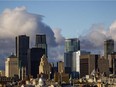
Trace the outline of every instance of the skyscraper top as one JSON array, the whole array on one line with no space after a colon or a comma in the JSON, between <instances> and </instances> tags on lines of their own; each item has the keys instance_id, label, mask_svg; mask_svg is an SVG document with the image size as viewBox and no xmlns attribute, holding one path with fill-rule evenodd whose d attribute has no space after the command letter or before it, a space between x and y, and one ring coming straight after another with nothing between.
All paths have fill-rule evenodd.
<instances>
[{"instance_id":1,"label":"skyscraper top","mask_svg":"<svg viewBox=\"0 0 116 87\"><path fill-rule=\"evenodd\" d=\"M104 42L104 54L105 58L108 58L108 55L113 53L114 51L114 40L113 39L109 39L105 41Z\"/></svg>"},{"instance_id":2,"label":"skyscraper top","mask_svg":"<svg viewBox=\"0 0 116 87\"><path fill-rule=\"evenodd\" d=\"M44 34L38 34L40 35L36 35L36 46L39 44L46 44L46 35Z\"/></svg>"},{"instance_id":3,"label":"skyscraper top","mask_svg":"<svg viewBox=\"0 0 116 87\"><path fill-rule=\"evenodd\" d=\"M74 52L80 50L80 40L77 38L69 38L71 39L66 39L65 42L65 52Z\"/></svg>"}]
</instances>

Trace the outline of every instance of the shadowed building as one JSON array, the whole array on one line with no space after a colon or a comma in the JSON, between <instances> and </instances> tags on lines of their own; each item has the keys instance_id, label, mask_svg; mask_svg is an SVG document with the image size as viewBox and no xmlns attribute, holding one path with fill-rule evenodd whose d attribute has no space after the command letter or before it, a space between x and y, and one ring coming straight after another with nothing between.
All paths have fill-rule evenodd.
<instances>
[{"instance_id":1,"label":"shadowed building","mask_svg":"<svg viewBox=\"0 0 116 87\"><path fill-rule=\"evenodd\" d=\"M47 57L47 46L46 39L46 35L42 34L44 35L36 35L36 43L35 44L36 48L40 48L45 49L45 54Z\"/></svg>"},{"instance_id":2,"label":"shadowed building","mask_svg":"<svg viewBox=\"0 0 116 87\"><path fill-rule=\"evenodd\" d=\"M109 69L111 74L116 74L116 52L113 53L109 55L108 54L109 65Z\"/></svg>"},{"instance_id":3,"label":"shadowed building","mask_svg":"<svg viewBox=\"0 0 116 87\"><path fill-rule=\"evenodd\" d=\"M99 73L104 74L108 76L109 74L109 60L103 57L101 58L99 58L98 61L98 65Z\"/></svg>"},{"instance_id":4,"label":"shadowed building","mask_svg":"<svg viewBox=\"0 0 116 87\"><path fill-rule=\"evenodd\" d=\"M22 75L21 72L22 72L21 69L22 71L22 67L26 67L26 70L28 70L28 64L27 60L28 62L27 56L27 52L29 48L29 37L25 35L19 35L21 36L17 36L16 39L16 55L18 59L18 61L20 72L20 79ZM28 74L28 72L25 73Z\"/></svg>"},{"instance_id":5,"label":"shadowed building","mask_svg":"<svg viewBox=\"0 0 116 87\"><path fill-rule=\"evenodd\" d=\"M4 70L0 70L0 77L3 76L5 76L5 71Z\"/></svg>"},{"instance_id":6,"label":"shadowed building","mask_svg":"<svg viewBox=\"0 0 116 87\"><path fill-rule=\"evenodd\" d=\"M113 53L114 51L114 40L110 39L109 39L105 41L104 42L104 54L105 58L109 59L108 58L108 55Z\"/></svg>"},{"instance_id":7,"label":"shadowed building","mask_svg":"<svg viewBox=\"0 0 116 87\"><path fill-rule=\"evenodd\" d=\"M45 54L45 49L39 48L32 48L28 50L28 57L29 61L28 59L29 65L28 66L29 68L28 73L29 71L29 75L31 75L35 78L37 78L37 76L39 73L39 68L38 67L40 64L41 57Z\"/></svg>"}]
</instances>

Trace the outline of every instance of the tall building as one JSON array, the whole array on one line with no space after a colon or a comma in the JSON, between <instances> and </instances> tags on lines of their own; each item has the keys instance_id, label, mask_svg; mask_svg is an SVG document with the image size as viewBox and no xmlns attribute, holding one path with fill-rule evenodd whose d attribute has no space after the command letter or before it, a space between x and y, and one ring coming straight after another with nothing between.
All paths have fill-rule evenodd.
<instances>
[{"instance_id":1,"label":"tall building","mask_svg":"<svg viewBox=\"0 0 116 87\"><path fill-rule=\"evenodd\" d=\"M44 35L36 35L36 41L35 45L38 49L39 48L45 49L45 54L47 57L47 46L46 39L46 35L42 34Z\"/></svg>"},{"instance_id":2,"label":"tall building","mask_svg":"<svg viewBox=\"0 0 116 87\"><path fill-rule=\"evenodd\" d=\"M14 75L18 75L19 73L18 69L19 71L18 64L18 58L17 60L16 56L12 55L8 57L5 62L5 76L8 77L14 77Z\"/></svg>"},{"instance_id":3,"label":"tall building","mask_svg":"<svg viewBox=\"0 0 116 87\"><path fill-rule=\"evenodd\" d=\"M42 73L46 75L46 78L50 78L51 70L50 64L47 59L45 55L44 54L41 58L40 64L39 67L39 74L40 74Z\"/></svg>"},{"instance_id":4,"label":"tall building","mask_svg":"<svg viewBox=\"0 0 116 87\"><path fill-rule=\"evenodd\" d=\"M57 63L58 71L58 73L64 73L65 71L64 66L64 62L60 61Z\"/></svg>"},{"instance_id":5,"label":"tall building","mask_svg":"<svg viewBox=\"0 0 116 87\"><path fill-rule=\"evenodd\" d=\"M70 67L71 69L72 65L72 59L73 55L72 52L68 52L66 53L65 51L64 56L64 66L66 67Z\"/></svg>"},{"instance_id":6,"label":"tall building","mask_svg":"<svg viewBox=\"0 0 116 87\"><path fill-rule=\"evenodd\" d=\"M80 56L80 77L82 77L86 75L90 75L95 71L97 70L98 66L98 61L99 55L89 54L84 54Z\"/></svg>"},{"instance_id":7,"label":"tall building","mask_svg":"<svg viewBox=\"0 0 116 87\"><path fill-rule=\"evenodd\" d=\"M64 59L64 63L65 67L67 67L71 68L72 71L73 58L73 52L75 52L79 50L80 50L80 42L78 38L72 38L70 39L66 39L65 42L65 48Z\"/></svg>"},{"instance_id":8,"label":"tall building","mask_svg":"<svg viewBox=\"0 0 116 87\"><path fill-rule=\"evenodd\" d=\"M116 74L116 52L113 53L109 55L108 56L109 66L109 70L111 74Z\"/></svg>"},{"instance_id":9,"label":"tall building","mask_svg":"<svg viewBox=\"0 0 116 87\"><path fill-rule=\"evenodd\" d=\"M101 58L99 58L98 61L98 67L99 73L103 75L104 74L107 76L109 76L110 73L109 68L109 60L103 57Z\"/></svg>"},{"instance_id":10,"label":"tall building","mask_svg":"<svg viewBox=\"0 0 116 87\"><path fill-rule=\"evenodd\" d=\"M66 39L65 42L65 52L74 52L80 50L80 42L78 38L73 38L69 39Z\"/></svg>"},{"instance_id":11,"label":"tall building","mask_svg":"<svg viewBox=\"0 0 116 87\"><path fill-rule=\"evenodd\" d=\"M16 55L18 59L19 64L18 62L20 70L20 78L21 76L21 71L22 73L21 69L22 67L26 67L27 71L28 69L28 64L27 60L28 62L27 56L27 52L29 48L29 37L25 35L19 35L21 36L17 36L16 39ZM29 73L27 72L26 72L27 74Z\"/></svg>"},{"instance_id":12,"label":"tall building","mask_svg":"<svg viewBox=\"0 0 116 87\"><path fill-rule=\"evenodd\" d=\"M90 54L90 52L82 51L76 51L78 52L73 52L72 63L72 77L75 78L79 78L80 74L80 57L81 55Z\"/></svg>"},{"instance_id":13,"label":"tall building","mask_svg":"<svg viewBox=\"0 0 116 87\"><path fill-rule=\"evenodd\" d=\"M105 41L104 42L104 54L105 58L108 58L108 55L114 52L114 40L110 39L109 39Z\"/></svg>"},{"instance_id":14,"label":"tall building","mask_svg":"<svg viewBox=\"0 0 116 87\"><path fill-rule=\"evenodd\" d=\"M28 50L28 60L29 58L28 62L28 66L29 70L28 68L29 75L31 75L35 78L37 78L37 76L39 73L39 68L38 68L40 64L41 58L45 53L45 49L39 48L32 48Z\"/></svg>"}]
</instances>

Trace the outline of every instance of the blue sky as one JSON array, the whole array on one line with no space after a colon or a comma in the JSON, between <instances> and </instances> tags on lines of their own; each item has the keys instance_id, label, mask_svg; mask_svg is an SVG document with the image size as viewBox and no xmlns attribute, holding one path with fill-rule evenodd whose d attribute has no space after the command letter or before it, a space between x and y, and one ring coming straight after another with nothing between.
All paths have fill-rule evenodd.
<instances>
[{"instance_id":1,"label":"blue sky","mask_svg":"<svg viewBox=\"0 0 116 87\"><path fill-rule=\"evenodd\" d=\"M81 35L85 35L88 31L92 24L103 24L106 29L112 24L112 22L116 20L116 1L91 1L76 1L67 0L69 1L64 0L56 1L47 1L49 0L43 1L28 1L22 0L16 1L8 0L10 1L5 0L7 1L0 1L0 14L6 8L13 8L17 7L24 6L27 8L28 12L29 12L42 15L44 16L43 21L44 22L52 28L52 29L56 28L60 28L62 31L62 35L67 38L73 37L77 37Z\"/></svg>"}]
</instances>

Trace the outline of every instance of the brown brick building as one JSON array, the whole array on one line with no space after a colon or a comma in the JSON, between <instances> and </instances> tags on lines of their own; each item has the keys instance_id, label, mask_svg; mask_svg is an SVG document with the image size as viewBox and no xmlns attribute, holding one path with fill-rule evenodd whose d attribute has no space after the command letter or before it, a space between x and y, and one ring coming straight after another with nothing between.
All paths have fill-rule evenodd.
<instances>
[{"instance_id":1,"label":"brown brick building","mask_svg":"<svg viewBox=\"0 0 116 87\"><path fill-rule=\"evenodd\" d=\"M96 70L98 66L98 61L99 55L87 54L83 54L85 55L81 55L80 58L80 77L82 77L86 75L90 75L93 71L94 70Z\"/></svg>"}]
</instances>

